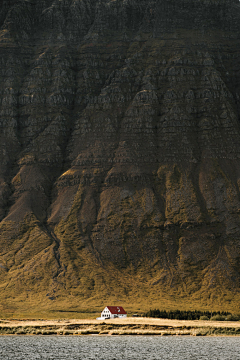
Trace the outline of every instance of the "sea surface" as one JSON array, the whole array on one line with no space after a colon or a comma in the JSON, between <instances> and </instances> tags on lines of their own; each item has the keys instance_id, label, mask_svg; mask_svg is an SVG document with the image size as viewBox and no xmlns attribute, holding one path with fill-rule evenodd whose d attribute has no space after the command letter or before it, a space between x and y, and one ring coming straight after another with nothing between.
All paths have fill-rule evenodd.
<instances>
[{"instance_id":1,"label":"sea surface","mask_svg":"<svg viewBox=\"0 0 240 360\"><path fill-rule=\"evenodd\" d=\"M0 360L7 360L77 360L155 360L159 359L170 360L200 360L204 359L215 360L240 360L240 337L196 337L184 336L180 337L174 336L165 337L157 336L0 336Z\"/></svg>"}]
</instances>

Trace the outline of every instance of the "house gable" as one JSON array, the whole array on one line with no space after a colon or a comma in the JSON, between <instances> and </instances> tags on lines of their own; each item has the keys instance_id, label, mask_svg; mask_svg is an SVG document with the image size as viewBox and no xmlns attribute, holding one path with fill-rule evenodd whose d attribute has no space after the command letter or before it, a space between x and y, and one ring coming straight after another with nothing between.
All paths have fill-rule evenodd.
<instances>
[{"instance_id":1,"label":"house gable","mask_svg":"<svg viewBox=\"0 0 240 360\"><path fill-rule=\"evenodd\" d=\"M101 314L102 317L107 317L111 315L111 313L108 308L109 307L105 307Z\"/></svg>"}]
</instances>

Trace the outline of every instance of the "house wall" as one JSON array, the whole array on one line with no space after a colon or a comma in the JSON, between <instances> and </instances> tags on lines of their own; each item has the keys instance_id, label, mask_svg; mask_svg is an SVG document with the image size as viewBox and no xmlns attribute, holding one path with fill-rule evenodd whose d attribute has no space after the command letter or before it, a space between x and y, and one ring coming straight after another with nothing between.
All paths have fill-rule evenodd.
<instances>
[{"instance_id":1,"label":"house wall","mask_svg":"<svg viewBox=\"0 0 240 360\"><path fill-rule=\"evenodd\" d=\"M107 307L105 307L101 314L101 317L104 318L108 317L112 319L115 317L127 317L127 315L125 314L118 314L120 315L116 314L117 315L111 314L111 313Z\"/></svg>"},{"instance_id":2,"label":"house wall","mask_svg":"<svg viewBox=\"0 0 240 360\"><path fill-rule=\"evenodd\" d=\"M105 317L104 318L108 317L112 318L111 314L107 307L105 307L101 314L101 317Z\"/></svg>"}]
</instances>

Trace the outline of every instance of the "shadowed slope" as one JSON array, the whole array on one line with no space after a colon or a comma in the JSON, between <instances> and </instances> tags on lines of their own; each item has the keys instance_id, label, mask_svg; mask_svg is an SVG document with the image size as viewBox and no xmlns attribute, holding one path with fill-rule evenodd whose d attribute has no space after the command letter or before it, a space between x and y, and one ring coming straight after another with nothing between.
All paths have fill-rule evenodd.
<instances>
[{"instance_id":1,"label":"shadowed slope","mask_svg":"<svg viewBox=\"0 0 240 360\"><path fill-rule=\"evenodd\" d=\"M200 307L208 306L214 299L215 306L234 307L239 293L240 221L239 183L240 179L239 76L239 25L240 9L237 1L87 1L55 1L1 1L0 20L2 26L0 34L1 59L0 94L0 159L0 288L2 298L31 299L33 307L44 298L48 308L53 300L61 304L67 294L70 306L96 304L101 300L119 298L130 301L159 303L160 295L164 298L176 294L184 299L188 298Z\"/></svg>"}]
</instances>

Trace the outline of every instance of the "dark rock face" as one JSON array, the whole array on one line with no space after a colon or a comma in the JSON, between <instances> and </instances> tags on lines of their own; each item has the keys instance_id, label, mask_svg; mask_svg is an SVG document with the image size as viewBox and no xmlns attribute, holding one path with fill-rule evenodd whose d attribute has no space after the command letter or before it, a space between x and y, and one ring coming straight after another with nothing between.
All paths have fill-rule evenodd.
<instances>
[{"instance_id":1,"label":"dark rock face","mask_svg":"<svg viewBox=\"0 0 240 360\"><path fill-rule=\"evenodd\" d=\"M19 294L28 289L57 299L71 290L73 296L86 297L111 293L116 287L116 280L108 271L126 275L117 280L126 295L133 291L132 279L140 289L144 280L150 295L165 289L185 295L202 293L206 298L212 291L219 297L238 298L240 275L240 122L240 4L234 0L151 0L102 1L74 0L2 1L0 3L0 165L0 282L3 296L14 293Z\"/></svg>"},{"instance_id":2,"label":"dark rock face","mask_svg":"<svg viewBox=\"0 0 240 360\"><path fill-rule=\"evenodd\" d=\"M182 28L191 30L194 29L202 31L210 29L218 29L226 31L239 31L239 23L238 19L239 15L239 0L195 0L197 1L188 0L172 1L174 0L164 1L157 1L156 9L155 24L154 28L156 33L167 32Z\"/></svg>"}]
</instances>

